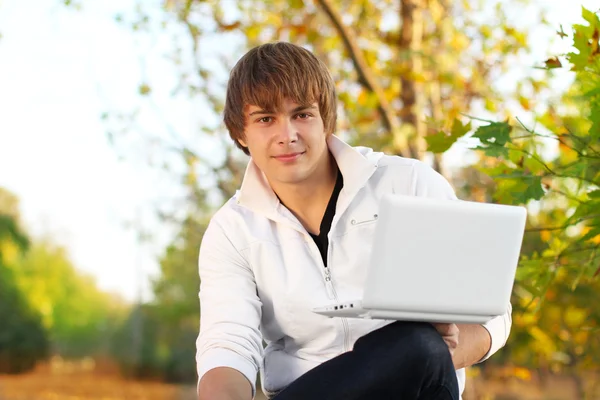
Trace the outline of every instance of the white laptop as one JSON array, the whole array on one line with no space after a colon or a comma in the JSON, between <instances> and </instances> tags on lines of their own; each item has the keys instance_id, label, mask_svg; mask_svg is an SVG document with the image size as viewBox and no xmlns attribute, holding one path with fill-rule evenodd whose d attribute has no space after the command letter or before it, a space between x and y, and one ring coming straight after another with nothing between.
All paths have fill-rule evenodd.
<instances>
[{"instance_id":1,"label":"white laptop","mask_svg":"<svg viewBox=\"0 0 600 400\"><path fill-rule=\"evenodd\" d=\"M340 299L341 303L312 309L317 313L333 317L347 317L455 323L483 323L506 312L510 299L521 247L526 221L526 209L522 207L454 200L445 200L389 194L384 196L381 201L378 220L373 238L370 266L367 273L362 299Z\"/></svg>"}]
</instances>

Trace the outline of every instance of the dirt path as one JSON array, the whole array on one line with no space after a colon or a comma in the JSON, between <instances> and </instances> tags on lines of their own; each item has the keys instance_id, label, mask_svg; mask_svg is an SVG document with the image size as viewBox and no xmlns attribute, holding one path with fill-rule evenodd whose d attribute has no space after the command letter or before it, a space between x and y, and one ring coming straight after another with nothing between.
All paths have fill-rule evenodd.
<instances>
[{"instance_id":1,"label":"dirt path","mask_svg":"<svg viewBox=\"0 0 600 400\"><path fill-rule=\"evenodd\" d=\"M178 385L155 382L127 380L114 374L98 373L92 371L84 372L54 373L44 370L21 375L0 375L0 400L196 400L196 385ZM260 400L267 400L260 392L255 399Z\"/></svg>"},{"instance_id":2,"label":"dirt path","mask_svg":"<svg viewBox=\"0 0 600 400\"><path fill-rule=\"evenodd\" d=\"M40 368L33 372L21 375L0 375L0 400L196 400L196 385L176 385L157 382L126 380L114 372L102 372L95 370L80 371L66 370L52 370L48 368ZM578 400L572 379L566 377L556 376L549 380L543 387L535 378L524 379L506 375L483 381L478 375L469 377L466 390L463 397L466 400ZM600 386L595 374L587 377L588 400L600 399ZM266 400L262 393L258 393L255 400Z\"/></svg>"},{"instance_id":3,"label":"dirt path","mask_svg":"<svg viewBox=\"0 0 600 400\"><path fill-rule=\"evenodd\" d=\"M0 400L77 400L81 399L98 400L126 400L191 400L195 397L184 397L186 393L180 386L151 382L142 382L130 381L114 376L99 376L92 373L82 374L54 375L34 373L17 376L0 375Z\"/></svg>"}]
</instances>

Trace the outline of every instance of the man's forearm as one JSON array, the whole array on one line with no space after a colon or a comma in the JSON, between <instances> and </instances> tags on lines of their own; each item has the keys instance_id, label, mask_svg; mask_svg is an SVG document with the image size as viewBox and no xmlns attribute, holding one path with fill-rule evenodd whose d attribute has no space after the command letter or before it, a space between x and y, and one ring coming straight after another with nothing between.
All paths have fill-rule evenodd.
<instances>
[{"instance_id":1,"label":"man's forearm","mask_svg":"<svg viewBox=\"0 0 600 400\"><path fill-rule=\"evenodd\" d=\"M240 372L234 369L226 367L219 367L210 370L204 375L200 381L198 389L198 396L199 400L252 400L252 386L246 377Z\"/></svg>"},{"instance_id":2,"label":"man's forearm","mask_svg":"<svg viewBox=\"0 0 600 400\"><path fill-rule=\"evenodd\" d=\"M456 370L458 369L470 366L480 361L488 352L491 346L491 337L486 328L478 324L458 324L459 332L459 343L457 347L454 351L453 359Z\"/></svg>"}]
</instances>

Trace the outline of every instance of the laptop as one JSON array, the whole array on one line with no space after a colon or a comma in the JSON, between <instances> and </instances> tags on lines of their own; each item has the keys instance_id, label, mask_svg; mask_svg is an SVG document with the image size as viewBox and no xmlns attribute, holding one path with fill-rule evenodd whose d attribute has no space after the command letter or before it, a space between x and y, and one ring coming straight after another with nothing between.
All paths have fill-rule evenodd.
<instances>
[{"instance_id":1,"label":"laptop","mask_svg":"<svg viewBox=\"0 0 600 400\"><path fill-rule=\"evenodd\" d=\"M312 309L316 313L332 317L366 318L448 323L484 323L507 311L516 272L525 226L527 213L525 207L482 203L458 200L446 200L391 194L383 195L380 203L379 216L373 237L370 265L366 276L362 299L341 299L340 303Z\"/></svg>"}]
</instances>

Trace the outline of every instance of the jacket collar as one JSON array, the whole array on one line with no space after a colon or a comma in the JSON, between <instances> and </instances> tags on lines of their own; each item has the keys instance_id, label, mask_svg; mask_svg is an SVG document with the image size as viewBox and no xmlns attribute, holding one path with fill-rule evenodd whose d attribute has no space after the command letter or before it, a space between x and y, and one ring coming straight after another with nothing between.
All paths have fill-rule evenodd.
<instances>
[{"instance_id":1,"label":"jacket collar","mask_svg":"<svg viewBox=\"0 0 600 400\"><path fill-rule=\"evenodd\" d=\"M379 153L373 153L369 151L364 154L356 148L352 147L336 136L330 135L327 140L327 145L337 164L344 179L344 191L347 197L353 198L356 193L363 187L377 168L377 162L380 157ZM278 211L280 201L271 188L264 174L250 158L239 192L236 194L237 204L275 220L280 215Z\"/></svg>"}]
</instances>

